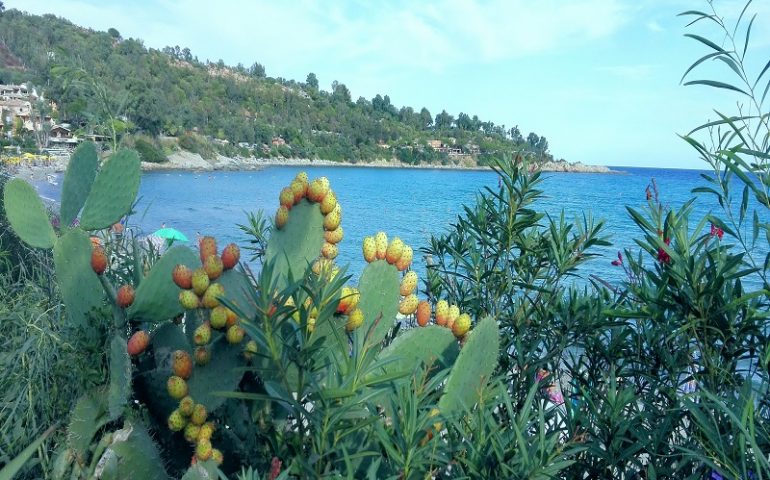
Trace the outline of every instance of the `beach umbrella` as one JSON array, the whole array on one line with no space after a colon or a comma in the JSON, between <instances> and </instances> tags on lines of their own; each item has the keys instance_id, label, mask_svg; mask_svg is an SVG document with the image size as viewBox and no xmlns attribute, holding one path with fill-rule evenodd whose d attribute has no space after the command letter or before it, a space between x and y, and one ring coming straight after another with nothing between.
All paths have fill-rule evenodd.
<instances>
[{"instance_id":1,"label":"beach umbrella","mask_svg":"<svg viewBox=\"0 0 770 480\"><path fill-rule=\"evenodd\" d=\"M152 235L153 236L165 239L170 242L177 241L187 242L188 238L181 232L173 228L165 227L154 232Z\"/></svg>"}]
</instances>

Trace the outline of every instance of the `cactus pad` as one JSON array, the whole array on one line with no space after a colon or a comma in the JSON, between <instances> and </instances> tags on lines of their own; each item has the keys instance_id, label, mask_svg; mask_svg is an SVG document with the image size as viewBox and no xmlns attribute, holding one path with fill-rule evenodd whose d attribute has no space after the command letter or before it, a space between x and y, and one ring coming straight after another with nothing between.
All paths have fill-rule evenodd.
<instances>
[{"instance_id":1,"label":"cactus pad","mask_svg":"<svg viewBox=\"0 0 770 480\"><path fill-rule=\"evenodd\" d=\"M96 177L84 206L80 224L85 230L95 230L107 228L117 222L125 215L129 213L137 194L141 175L139 158L136 152L131 150L121 150L111 156L103 165Z\"/></svg>"},{"instance_id":2,"label":"cactus pad","mask_svg":"<svg viewBox=\"0 0 770 480\"><path fill-rule=\"evenodd\" d=\"M449 329L433 325L422 328L413 329L398 335L389 346L384 349L378 357L378 361L390 360L384 368L385 372L414 371L421 364L434 364L441 369L451 366L459 352L456 339Z\"/></svg>"},{"instance_id":3,"label":"cactus pad","mask_svg":"<svg viewBox=\"0 0 770 480\"><path fill-rule=\"evenodd\" d=\"M86 233L79 229L72 229L57 241L54 248L54 260L58 282L71 324L78 327L88 325L89 315L94 309L102 305L104 296L102 286L90 263L91 259L92 245Z\"/></svg>"},{"instance_id":4,"label":"cactus pad","mask_svg":"<svg viewBox=\"0 0 770 480\"><path fill-rule=\"evenodd\" d=\"M69 226L77 216L85 203L93 184L98 168L98 159L95 145L91 142L85 142L77 147L70 159L63 181L61 200L61 209L60 213L62 225Z\"/></svg>"},{"instance_id":5,"label":"cactus pad","mask_svg":"<svg viewBox=\"0 0 770 480\"><path fill-rule=\"evenodd\" d=\"M303 275L307 268L319 255L324 242L324 229L323 224L324 218L317 205L303 199L300 203L296 205L290 210L288 223L281 229L274 229L271 234L266 251L265 263L274 262L274 268L278 275L278 282L276 286L280 289L285 288L287 275L290 271L295 279Z\"/></svg>"},{"instance_id":6,"label":"cactus pad","mask_svg":"<svg viewBox=\"0 0 770 480\"><path fill-rule=\"evenodd\" d=\"M393 326L397 314L400 297L399 289L401 276L396 267L383 260L377 260L367 265L362 274L359 283L360 301L358 307L364 312L364 325L357 330L359 347L363 345L363 341L370 329L369 338L365 339L372 346L382 341Z\"/></svg>"},{"instance_id":7,"label":"cactus pad","mask_svg":"<svg viewBox=\"0 0 770 480\"><path fill-rule=\"evenodd\" d=\"M122 415L128 399L131 394L131 361L127 351L127 343L125 339L117 335L112 338L110 347L109 360L110 380L108 394L108 401L109 419L116 420Z\"/></svg>"},{"instance_id":8,"label":"cactus pad","mask_svg":"<svg viewBox=\"0 0 770 480\"><path fill-rule=\"evenodd\" d=\"M157 448L144 426L127 421L122 429L113 432L113 440L102 456L95 472L95 478L122 480L129 479L165 480L169 478L164 468L163 461Z\"/></svg>"},{"instance_id":9,"label":"cactus pad","mask_svg":"<svg viewBox=\"0 0 770 480\"><path fill-rule=\"evenodd\" d=\"M44 206L33 187L21 179L12 179L5 184L4 191L4 207L9 222L15 232L21 240L33 247L42 248L52 248L56 240L56 235L52 227Z\"/></svg>"},{"instance_id":10,"label":"cactus pad","mask_svg":"<svg viewBox=\"0 0 770 480\"><path fill-rule=\"evenodd\" d=\"M475 404L481 390L489 379L497 364L500 343L498 327L494 318L486 317L478 323L468 335L467 341L460 352L449 376L442 396L439 402L439 409L443 414L454 413L466 408L470 408Z\"/></svg>"},{"instance_id":11,"label":"cactus pad","mask_svg":"<svg viewBox=\"0 0 770 480\"><path fill-rule=\"evenodd\" d=\"M68 428L68 434L67 441L70 448L83 459L87 454L93 438L97 431L109 421L107 410L106 394L103 388L97 388L83 395L76 404L71 414L70 422Z\"/></svg>"}]
</instances>

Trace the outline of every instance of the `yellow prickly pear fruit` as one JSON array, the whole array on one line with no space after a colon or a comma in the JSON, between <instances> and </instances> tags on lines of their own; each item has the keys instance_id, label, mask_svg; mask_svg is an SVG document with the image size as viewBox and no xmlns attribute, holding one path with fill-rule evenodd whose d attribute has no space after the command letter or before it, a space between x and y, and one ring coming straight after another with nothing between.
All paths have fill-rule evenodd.
<instances>
[{"instance_id":1,"label":"yellow prickly pear fruit","mask_svg":"<svg viewBox=\"0 0 770 480\"><path fill-rule=\"evenodd\" d=\"M410 271L405 274L402 280L400 287L400 294L403 296L407 296L415 292L418 281L418 277L415 271Z\"/></svg>"},{"instance_id":2,"label":"yellow prickly pear fruit","mask_svg":"<svg viewBox=\"0 0 770 480\"><path fill-rule=\"evenodd\" d=\"M168 426L170 430L176 432L180 431L184 428L187 423L187 421L184 417L178 410L174 410L168 418Z\"/></svg>"},{"instance_id":3,"label":"yellow prickly pear fruit","mask_svg":"<svg viewBox=\"0 0 770 480\"><path fill-rule=\"evenodd\" d=\"M290 210L293 205L295 197L293 189L289 187L284 187L281 191L279 195L279 199L280 205L285 207Z\"/></svg>"},{"instance_id":4,"label":"yellow prickly pear fruit","mask_svg":"<svg viewBox=\"0 0 770 480\"><path fill-rule=\"evenodd\" d=\"M306 185L309 183L309 179L307 173L303 171L299 171L296 176L294 180L302 183Z\"/></svg>"},{"instance_id":5,"label":"yellow prickly pear fruit","mask_svg":"<svg viewBox=\"0 0 770 480\"><path fill-rule=\"evenodd\" d=\"M315 179L309 184L307 192L307 198L314 202L321 203L326 195L329 189L328 184L328 178L325 185L321 178L317 178L319 179Z\"/></svg>"},{"instance_id":6,"label":"yellow prickly pear fruit","mask_svg":"<svg viewBox=\"0 0 770 480\"><path fill-rule=\"evenodd\" d=\"M460 313L459 307L455 305L450 305L448 312L447 322L446 324L447 328L452 329L456 320L459 317Z\"/></svg>"},{"instance_id":7,"label":"yellow prickly pear fruit","mask_svg":"<svg viewBox=\"0 0 770 480\"><path fill-rule=\"evenodd\" d=\"M425 300L419 302L416 313L417 324L422 327L426 326L430 320L431 312L431 306L429 302Z\"/></svg>"},{"instance_id":8,"label":"yellow prickly pear fruit","mask_svg":"<svg viewBox=\"0 0 770 480\"><path fill-rule=\"evenodd\" d=\"M345 313L350 303L350 299L352 292L352 288L344 285L340 293L340 300L336 309L336 313Z\"/></svg>"},{"instance_id":9,"label":"yellow prickly pear fruit","mask_svg":"<svg viewBox=\"0 0 770 480\"><path fill-rule=\"evenodd\" d=\"M458 338L462 337L469 331L471 323L471 319L469 314L465 313L459 315L452 328L453 334Z\"/></svg>"},{"instance_id":10,"label":"yellow prickly pear fruit","mask_svg":"<svg viewBox=\"0 0 770 480\"><path fill-rule=\"evenodd\" d=\"M348 320L346 324L346 331L351 332L360 327L363 323L364 319L364 315L361 309L357 308L351 311L348 317Z\"/></svg>"},{"instance_id":11,"label":"yellow prickly pear fruit","mask_svg":"<svg viewBox=\"0 0 770 480\"><path fill-rule=\"evenodd\" d=\"M167 389L170 396L176 400L180 400L185 397L188 393L188 388L187 384L184 379L178 376L174 375L168 378L167 385Z\"/></svg>"},{"instance_id":12,"label":"yellow prickly pear fruit","mask_svg":"<svg viewBox=\"0 0 770 480\"><path fill-rule=\"evenodd\" d=\"M193 339L195 344L199 346L205 345L209 343L211 339L211 327L209 322L205 322L197 327L193 334Z\"/></svg>"},{"instance_id":13,"label":"yellow prickly pear fruit","mask_svg":"<svg viewBox=\"0 0 770 480\"><path fill-rule=\"evenodd\" d=\"M209 318L212 328L219 329L223 328L227 323L227 308L221 305L212 309L210 313L210 318Z\"/></svg>"},{"instance_id":14,"label":"yellow prickly pear fruit","mask_svg":"<svg viewBox=\"0 0 770 480\"><path fill-rule=\"evenodd\" d=\"M374 238L376 247L376 259L385 259L388 245L388 240L387 236L385 232L380 231L376 234Z\"/></svg>"},{"instance_id":15,"label":"yellow prickly pear fruit","mask_svg":"<svg viewBox=\"0 0 770 480\"><path fill-rule=\"evenodd\" d=\"M401 256L403 251L404 245L403 241L399 237L394 237L391 241L386 250L385 258L387 262L391 264L395 264Z\"/></svg>"},{"instance_id":16,"label":"yellow prickly pear fruit","mask_svg":"<svg viewBox=\"0 0 770 480\"><path fill-rule=\"evenodd\" d=\"M285 226L287 222L289 217L289 211L285 206L281 206L276 210L275 221L276 228L280 230Z\"/></svg>"},{"instance_id":17,"label":"yellow prickly pear fruit","mask_svg":"<svg viewBox=\"0 0 770 480\"><path fill-rule=\"evenodd\" d=\"M449 303L445 300L440 300L436 303L435 312L435 316L436 324L441 326L445 326L447 324L449 312Z\"/></svg>"},{"instance_id":18,"label":"yellow prickly pear fruit","mask_svg":"<svg viewBox=\"0 0 770 480\"><path fill-rule=\"evenodd\" d=\"M363 251L363 255L366 261L370 263L375 260L376 260L377 250L375 238L370 236L364 238L362 247Z\"/></svg>"},{"instance_id":19,"label":"yellow prickly pear fruit","mask_svg":"<svg viewBox=\"0 0 770 480\"><path fill-rule=\"evenodd\" d=\"M225 292L224 288L221 284L217 283L212 283L205 292L201 300L201 302L205 308L213 309L215 307L219 306L219 298L224 296Z\"/></svg>"},{"instance_id":20,"label":"yellow prickly pear fruit","mask_svg":"<svg viewBox=\"0 0 770 480\"><path fill-rule=\"evenodd\" d=\"M179 300L184 309L191 310L199 308L200 304L200 300L198 296L193 291L189 290L181 290L179 294Z\"/></svg>"},{"instance_id":21,"label":"yellow prickly pear fruit","mask_svg":"<svg viewBox=\"0 0 770 480\"><path fill-rule=\"evenodd\" d=\"M325 241L332 244L337 244L342 240L344 235L343 229L340 225L337 229L330 231L325 231L324 234Z\"/></svg>"},{"instance_id":22,"label":"yellow prickly pear fruit","mask_svg":"<svg viewBox=\"0 0 770 480\"><path fill-rule=\"evenodd\" d=\"M215 461L215 463L219 466L221 466L223 462L223 455L221 451L215 448L212 448L212 452L211 459Z\"/></svg>"},{"instance_id":23,"label":"yellow prickly pear fruit","mask_svg":"<svg viewBox=\"0 0 770 480\"><path fill-rule=\"evenodd\" d=\"M210 440L215 430L215 424L212 422L207 422L200 426L200 430L198 438L199 440L203 439Z\"/></svg>"},{"instance_id":24,"label":"yellow prickly pear fruit","mask_svg":"<svg viewBox=\"0 0 770 480\"><path fill-rule=\"evenodd\" d=\"M220 277L224 270L224 265L220 257L213 255L208 257L207 257L203 263L203 268L206 272L210 280L215 280Z\"/></svg>"},{"instance_id":25,"label":"yellow prickly pear fruit","mask_svg":"<svg viewBox=\"0 0 770 480\"><path fill-rule=\"evenodd\" d=\"M331 243L326 242L322 247L321 252L322 256L327 259L332 260L337 257L338 253L338 249L336 245Z\"/></svg>"},{"instance_id":26,"label":"yellow prickly pear fruit","mask_svg":"<svg viewBox=\"0 0 770 480\"><path fill-rule=\"evenodd\" d=\"M186 426L184 430L184 439L191 443L196 443L199 437L200 427L189 422Z\"/></svg>"},{"instance_id":27,"label":"yellow prickly pear fruit","mask_svg":"<svg viewBox=\"0 0 770 480\"><path fill-rule=\"evenodd\" d=\"M212 457L212 446L209 440L198 440L195 451L195 455L198 460L202 461L206 461Z\"/></svg>"},{"instance_id":28,"label":"yellow prickly pear fruit","mask_svg":"<svg viewBox=\"0 0 770 480\"><path fill-rule=\"evenodd\" d=\"M410 294L403 299L399 305L399 312L404 315L410 315L414 313L417 309L419 301L415 294Z\"/></svg>"},{"instance_id":29,"label":"yellow prickly pear fruit","mask_svg":"<svg viewBox=\"0 0 770 480\"><path fill-rule=\"evenodd\" d=\"M199 268L194 271L192 275L192 288L197 296L203 295L208 288L210 284L210 280L208 275L203 268Z\"/></svg>"},{"instance_id":30,"label":"yellow prickly pear fruit","mask_svg":"<svg viewBox=\"0 0 770 480\"><path fill-rule=\"evenodd\" d=\"M330 187L330 183L329 179L325 176L323 176L318 178L322 185L325 190L328 191Z\"/></svg>"},{"instance_id":31,"label":"yellow prickly pear fruit","mask_svg":"<svg viewBox=\"0 0 770 480\"><path fill-rule=\"evenodd\" d=\"M229 344L238 344L242 342L245 334L245 330L237 324L228 328L226 334L226 338Z\"/></svg>"},{"instance_id":32,"label":"yellow prickly pear fruit","mask_svg":"<svg viewBox=\"0 0 770 480\"><path fill-rule=\"evenodd\" d=\"M332 190L329 190L322 200L320 204L320 210L322 214L326 215L333 211L337 205L337 201L336 196Z\"/></svg>"},{"instance_id":33,"label":"yellow prickly pear fruit","mask_svg":"<svg viewBox=\"0 0 770 480\"><path fill-rule=\"evenodd\" d=\"M331 231L336 230L339 226L341 222L342 209L339 203L338 203L331 212L325 215L323 223L324 229L327 231Z\"/></svg>"},{"instance_id":34,"label":"yellow prickly pear fruit","mask_svg":"<svg viewBox=\"0 0 770 480\"><path fill-rule=\"evenodd\" d=\"M395 264L396 268L400 271L404 271L411 265L413 258L413 251L411 247L406 244L403 248L401 256Z\"/></svg>"},{"instance_id":35,"label":"yellow prickly pear fruit","mask_svg":"<svg viewBox=\"0 0 770 480\"><path fill-rule=\"evenodd\" d=\"M178 407L178 411L185 416L190 416L193 411L195 403L192 397L188 395L181 399Z\"/></svg>"},{"instance_id":36,"label":"yellow prickly pear fruit","mask_svg":"<svg viewBox=\"0 0 770 480\"><path fill-rule=\"evenodd\" d=\"M307 185L297 180L295 180L289 185L293 193L294 199L294 205L298 204L305 196L307 188Z\"/></svg>"},{"instance_id":37,"label":"yellow prickly pear fruit","mask_svg":"<svg viewBox=\"0 0 770 480\"><path fill-rule=\"evenodd\" d=\"M196 425L202 425L206 422L207 416L207 410L203 404L196 404L190 417L191 422Z\"/></svg>"},{"instance_id":38,"label":"yellow prickly pear fruit","mask_svg":"<svg viewBox=\"0 0 770 480\"><path fill-rule=\"evenodd\" d=\"M202 366L208 364L211 358L211 352L205 346L200 346L195 349L194 354L196 364Z\"/></svg>"}]
</instances>

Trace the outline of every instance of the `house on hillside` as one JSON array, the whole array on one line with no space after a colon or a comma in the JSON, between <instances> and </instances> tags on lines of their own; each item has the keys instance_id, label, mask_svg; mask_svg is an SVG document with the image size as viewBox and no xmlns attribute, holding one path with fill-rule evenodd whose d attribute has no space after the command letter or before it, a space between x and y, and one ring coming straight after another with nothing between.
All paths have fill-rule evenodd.
<instances>
[{"instance_id":1,"label":"house on hillside","mask_svg":"<svg viewBox=\"0 0 770 480\"><path fill-rule=\"evenodd\" d=\"M441 141L436 139L432 139L427 141L427 144L435 150L436 150L442 147L442 143Z\"/></svg>"},{"instance_id":2,"label":"house on hillside","mask_svg":"<svg viewBox=\"0 0 770 480\"><path fill-rule=\"evenodd\" d=\"M49 133L49 137L48 141L52 146L63 147L74 147L79 143L79 139L74 135L69 125L67 124L60 124L58 125L53 125Z\"/></svg>"},{"instance_id":3,"label":"house on hillside","mask_svg":"<svg viewBox=\"0 0 770 480\"><path fill-rule=\"evenodd\" d=\"M271 142L273 146L281 146L286 145L286 142L282 137L278 136L277 137L273 137Z\"/></svg>"}]
</instances>

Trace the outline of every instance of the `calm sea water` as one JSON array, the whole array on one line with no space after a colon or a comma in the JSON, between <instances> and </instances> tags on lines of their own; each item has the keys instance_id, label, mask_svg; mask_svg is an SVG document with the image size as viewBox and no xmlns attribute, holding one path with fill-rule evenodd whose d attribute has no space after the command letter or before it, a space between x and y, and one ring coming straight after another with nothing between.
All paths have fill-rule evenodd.
<instances>
[{"instance_id":1,"label":"calm sea water","mask_svg":"<svg viewBox=\"0 0 770 480\"><path fill-rule=\"evenodd\" d=\"M393 236L398 236L415 249L426 246L431 235L443 232L455 221L464 204L474 204L476 194L486 187L497 188L498 178L493 172L329 167L271 167L260 171L197 173L187 172L147 173L142 178L136 215L133 220L145 234L150 234L163 224L178 229L194 240L197 233L216 236L222 245L233 241L245 246L247 238L235 224L247 223L246 212L264 211L271 219L277 207L279 191L302 169L311 177L328 176L342 206L345 238L340 245L339 264L349 264L349 273L358 278L365 265L360 248L363 238L382 230ZM623 271L610 265L619 250L626 248L638 249L632 239L640 233L626 211L626 206L641 208L646 205L645 188L653 178L657 182L663 202L676 209L693 196L690 190L705 183L700 177L701 171L613 167L620 175L548 173L542 185L545 197L535 208L556 217L563 209L568 219L580 218L587 213L606 222L605 232L613 243L613 247L596 249L603 256L592 260L581 271L582 275L594 274L613 282L620 280ZM712 197L700 195L694 205L698 214L714 213L720 216L721 210ZM40 184L41 194L58 199L58 187ZM424 264L421 258L416 258L416 270L423 277ZM760 210L761 216L766 217L768 212Z\"/></svg>"}]
</instances>

